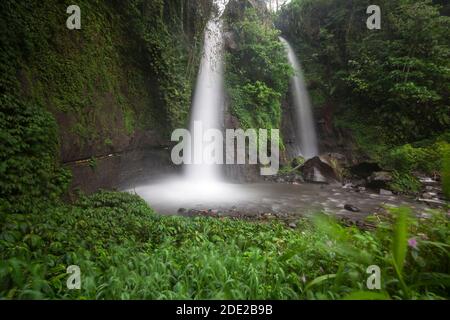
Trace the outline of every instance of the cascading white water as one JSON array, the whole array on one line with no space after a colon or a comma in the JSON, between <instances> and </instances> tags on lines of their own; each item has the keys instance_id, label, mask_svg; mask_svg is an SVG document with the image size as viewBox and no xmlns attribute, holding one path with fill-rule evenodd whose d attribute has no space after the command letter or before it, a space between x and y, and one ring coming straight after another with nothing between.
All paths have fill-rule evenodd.
<instances>
[{"instance_id":1,"label":"cascading white water","mask_svg":"<svg viewBox=\"0 0 450 320\"><path fill-rule=\"evenodd\" d=\"M184 177L174 176L166 176L159 180L154 180L149 184L134 188L131 192L136 192L152 205L165 204L177 204L181 206L192 208L209 204L228 203L235 203L244 199L249 196L252 192L242 190L239 186L227 183L221 178L221 164L209 164L214 157L213 153L203 158L203 147L210 145L211 141L203 141L203 133L210 129L221 129L221 120L224 109L223 88L223 41L221 16L229 0L213 0L219 12L208 22L205 34L203 53L195 91L191 114L190 124L191 142L192 149L185 148L185 158L191 158L191 162L196 162L195 158L200 160L198 164L185 164ZM197 130L200 124L202 130Z\"/></svg>"},{"instance_id":2,"label":"cascading white water","mask_svg":"<svg viewBox=\"0 0 450 320\"><path fill-rule=\"evenodd\" d=\"M305 83L302 70L294 51L290 44L284 38L280 37L280 39L286 47L289 61L294 69L295 73L291 80L291 83L295 107L297 126L297 132L299 147L301 153L300 155L307 159L313 158L313 157L318 155L317 135L312 112L310 99Z\"/></svg>"},{"instance_id":3,"label":"cascading white water","mask_svg":"<svg viewBox=\"0 0 450 320\"><path fill-rule=\"evenodd\" d=\"M214 155L206 153L204 157L204 150L201 146L205 146L209 142L203 140L203 133L210 129L220 129L221 116L223 111L223 44L222 23L220 17L225 7L227 1L221 0L216 0L215 3L219 9L219 14L208 22L206 29L204 43L203 54L197 81L191 115L190 130L192 137L191 149L186 150L188 158L191 158L193 164L187 164L185 168L187 179L194 180L208 181L212 182L221 180L220 166L214 163Z\"/></svg>"}]
</instances>

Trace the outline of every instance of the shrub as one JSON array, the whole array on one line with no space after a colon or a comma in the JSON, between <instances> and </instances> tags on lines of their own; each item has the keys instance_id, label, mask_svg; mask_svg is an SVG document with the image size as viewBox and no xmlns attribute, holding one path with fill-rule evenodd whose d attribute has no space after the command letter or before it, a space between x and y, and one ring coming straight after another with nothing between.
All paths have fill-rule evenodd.
<instances>
[{"instance_id":1,"label":"shrub","mask_svg":"<svg viewBox=\"0 0 450 320\"><path fill-rule=\"evenodd\" d=\"M231 99L231 113L239 119L243 128L281 128L281 100L287 93L290 75L292 71L288 63L285 48L278 38L279 32L261 18L255 9L246 8L242 20L234 21L228 21L228 26L235 35L238 48L226 53L226 87Z\"/></svg>"},{"instance_id":2,"label":"shrub","mask_svg":"<svg viewBox=\"0 0 450 320\"><path fill-rule=\"evenodd\" d=\"M439 172L442 167L442 161L450 149L450 144L442 140L438 139L435 141L419 147L415 147L410 144L406 144L392 149L387 153L382 161L384 166L403 172L407 172L418 171L430 174L435 172Z\"/></svg>"},{"instance_id":3,"label":"shrub","mask_svg":"<svg viewBox=\"0 0 450 320\"><path fill-rule=\"evenodd\" d=\"M401 173L397 171L394 171L392 175L394 181L389 184L390 189L394 191L399 192L415 193L420 191L421 185L421 184L418 179L410 174L406 173Z\"/></svg>"},{"instance_id":4,"label":"shrub","mask_svg":"<svg viewBox=\"0 0 450 320\"><path fill-rule=\"evenodd\" d=\"M82 197L74 206L60 205L39 214L8 215L0 233L0 296L6 298L147 299L333 299L370 297L379 299L424 298L431 299L448 298L449 286L449 222L445 212L431 211L427 219L414 220L406 208L378 218L376 231L363 231L353 227L344 227L326 215L315 215L313 220L300 219L295 230L287 228L280 222L251 222L229 219L171 217L155 215L142 199L132 194L101 192L89 197ZM367 276L366 268L374 264L380 266L382 273L382 290L376 294L364 293ZM73 264L80 266L82 274L81 290L66 290L66 267ZM414 247L405 242L414 238Z\"/></svg>"}]
</instances>

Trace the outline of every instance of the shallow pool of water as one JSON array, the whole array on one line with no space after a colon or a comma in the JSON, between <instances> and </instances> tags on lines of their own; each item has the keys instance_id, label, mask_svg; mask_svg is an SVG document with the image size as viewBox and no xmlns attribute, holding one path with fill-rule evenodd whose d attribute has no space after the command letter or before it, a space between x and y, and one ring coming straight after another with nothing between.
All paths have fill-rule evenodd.
<instances>
[{"instance_id":1,"label":"shallow pool of water","mask_svg":"<svg viewBox=\"0 0 450 320\"><path fill-rule=\"evenodd\" d=\"M232 209L242 213L254 214L273 213L280 213L305 215L323 210L327 212L339 215L358 215L362 217L377 211L384 205L395 206L407 205L418 211L427 208L413 199L394 195L390 196L380 195L370 191L358 192L344 188L340 185L310 184L289 184L263 183L243 184L198 182L188 180L175 176L171 176L127 189L127 191L138 194L158 212L162 214L176 214L180 208L202 210L222 210L227 211ZM362 210L357 213L350 212L344 208L345 204L349 204Z\"/></svg>"}]
</instances>

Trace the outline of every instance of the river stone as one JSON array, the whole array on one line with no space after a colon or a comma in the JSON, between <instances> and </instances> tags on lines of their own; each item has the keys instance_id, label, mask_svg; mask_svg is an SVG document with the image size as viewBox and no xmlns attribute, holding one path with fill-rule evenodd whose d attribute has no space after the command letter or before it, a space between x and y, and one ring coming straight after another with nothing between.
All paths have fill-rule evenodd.
<instances>
[{"instance_id":1,"label":"river stone","mask_svg":"<svg viewBox=\"0 0 450 320\"><path fill-rule=\"evenodd\" d=\"M437 197L437 194L432 192L426 192L422 194L422 198L425 199L432 199Z\"/></svg>"},{"instance_id":2,"label":"river stone","mask_svg":"<svg viewBox=\"0 0 450 320\"><path fill-rule=\"evenodd\" d=\"M306 182L323 183L337 183L339 179L338 179L336 174L334 170L331 166L324 162L317 156L313 158L306 161L304 165L300 169L302 173L303 177Z\"/></svg>"},{"instance_id":3,"label":"river stone","mask_svg":"<svg viewBox=\"0 0 450 320\"><path fill-rule=\"evenodd\" d=\"M383 189L380 189L379 193L381 194L379 195L389 196L393 195L392 191L387 190Z\"/></svg>"},{"instance_id":4,"label":"river stone","mask_svg":"<svg viewBox=\"0 0 450 320\"><path fill-rule=\"evenodd\" d=\"M383 171L373 172L372 174L368 179L368 186L374 188L380 188L378 189L386 188L388 184L389 183L393 181L393 178L390 172Z\"/></svg>"},{"instance_id":5,"label":"river stone","mask_svg":"<svg viewBox=\"0 0 450 320\"><path fill-rule=\"evenodd\" d=\"M320 159L331 166L336 174L340 180L343 178L344 169L348 167L350 163L346 157L345 155L338 153L328 153L320 155Z\"/></svg>"},{"instance_id":6,"label":"river stone","mask_svg":"<svg viewBox=\"0 0 450 320\"><path fill-rule=\"evenodd\" d=\"M359 212L362 211L358 208L354 206L349 204L345 204L344 206L344 210L345 208L348 211L355 212Z\"/></svg>"},{"instance_id":7,"label":"river stone","mask_svg":"<svg viewBox=\"0 0 450 320\"><path fill-rule=\"evenodd\" d=\"M439 182L436 180L429 177L419 177L419 179L420 183L424 186L434 186L439 185Z\"/></svg>"},{"instance_id":8,"label":"river stone","mask_svg":"<svg viewBox=\"0 0 450 320\"><path fill-rule=\"evenodd\" d=\"M421 202L425 203L429 206L433 208L441 208L445 206L446 202L442 200L436 199L427 199L419 198L418 201Z\"/></svg>"}]
</instances>

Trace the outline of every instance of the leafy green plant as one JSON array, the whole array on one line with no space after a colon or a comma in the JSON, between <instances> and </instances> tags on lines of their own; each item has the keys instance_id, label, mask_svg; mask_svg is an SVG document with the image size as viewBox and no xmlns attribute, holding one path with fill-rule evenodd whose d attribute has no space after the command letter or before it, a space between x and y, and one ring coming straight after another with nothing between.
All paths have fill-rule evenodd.
<instances>
[{"instance_id":1,"label":"leafy green plant","mask_svg":"<svg viewBox=\"0 0 450 320\"><path fill-rule=\"evenodd\" d=\"M446 147L441 148L442 163L441 170L441 176L444 195L446 196L447 200L450 200L450 144L446 144Z\"/></svg>"},{"instance_id":2,"label":"leafy green plant","mask_svg":"<svg viewBox=\"0 0 450 320\"><path fill-rule=\"evenodd\" d=\"M287 92L289 80L292 71L288 63L285 48L278 38L279 33L269 24L265 22L261 13L252 8L246 8L239 18L227 16L227 25L236 38L237 49L228 51L226 55L226 87L231 99L231 113L236 116L242 128L263 128L268 129L281 127L281 101Z\"/></svg>"},{"instance_id":3,"label":"leafy green plant","mask_svg":"<svg viewBox=\"0 0 450 320\"><path fill-rule=\"evenodd\" d=\"M410 174L406 173L401 173L395 170L392 174L393 180L389 185L390 189L397 192L401 193L403 192L412 193L416 193L420 191L421 185L417 178L416 178Z\"/></svg>"},{"instance_id":4,"label":"leafy green plant","mask_svg":"<svg viewBox=\"0 0 450 320\"><path fill-rule=\"evenodd\" d=\"M411 214L411 210L404 208L400 208L392 211L395 215L394 230L392 245L392 259L395 270L400 282L405 290L405 294L407 294L407 288L404 282L403 277L403 271L407 250L408 231L409 217Z\"/></svg>"},{"instance_id":5,"label":"leafy green plant","mask_svg":"<svg viewBox=\"0 0 450 320\"><path fill-rule=\"evenodd\" d=\"M10 299L24 298L95 299L390 299L435 299L448 298L449 278L449 222L445 212L435 211L426 220L410 221L408 209L399 209L379 221L376 231L366 231L353 227L345 227L334 219L324 215L316 215L313 222L306 218L297 221L297 229L293 230L278 222L252 222L223 218L191 218L157 215L138 196L122 193L100 192L89 197L82 197L73 205L58 205L39 213L6 215L0 231L0 296ZM382 273L382 290L368 293L366 287L367 267L374 264L380 266ZM82 273L82 289L74 291L67 290L65 269L72 264L80 266ZM418 238L416 247L409 246L408 237Z\"/></svg>"}]
</instances>

